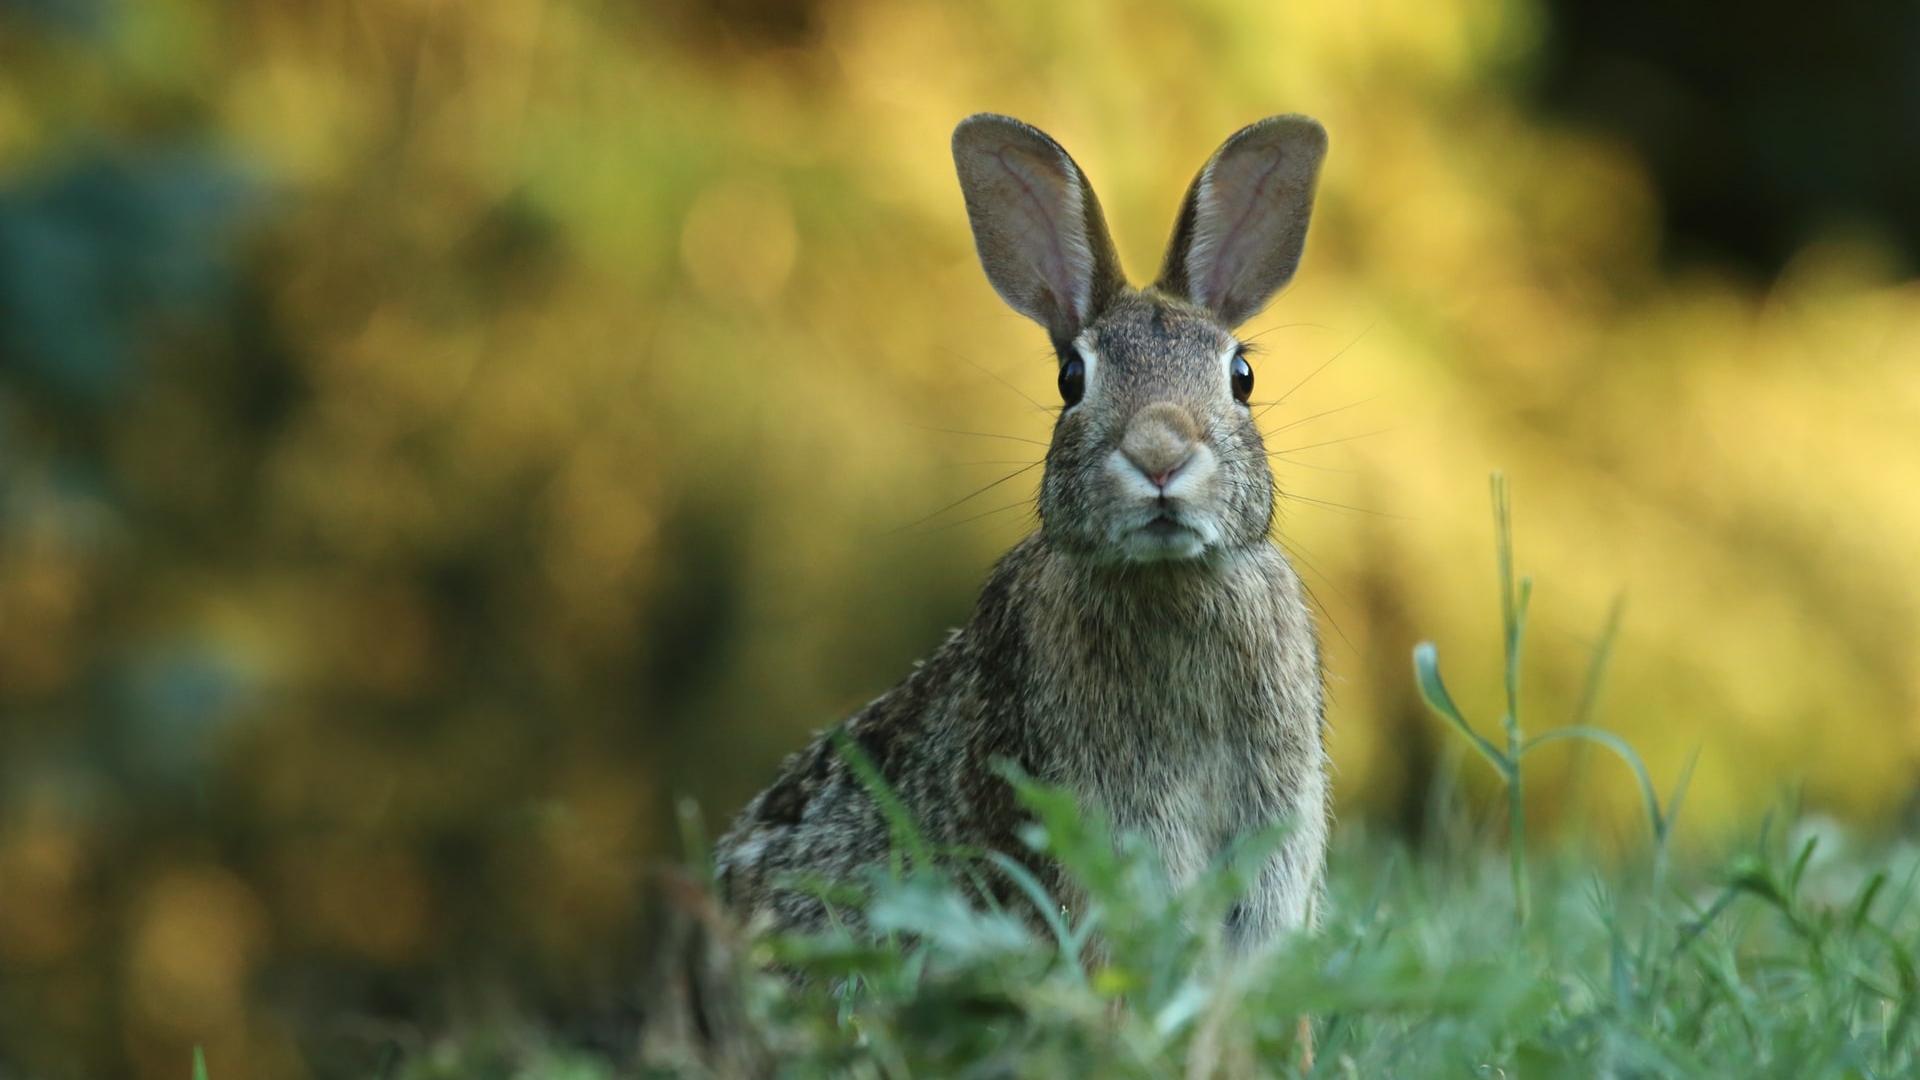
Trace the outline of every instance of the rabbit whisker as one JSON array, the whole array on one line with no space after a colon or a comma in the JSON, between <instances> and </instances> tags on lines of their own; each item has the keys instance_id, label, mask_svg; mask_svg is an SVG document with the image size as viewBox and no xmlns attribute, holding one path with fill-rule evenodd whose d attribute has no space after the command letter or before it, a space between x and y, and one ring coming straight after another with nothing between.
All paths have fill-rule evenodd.
<instances>
[{"instance_id":1,"label":"rabbit whisker","mask_svg":"<svg viewBox=\"0 0 1920 1080\"><path fill-rule=\"evenodd\" d=\"M1357 606L1352 596L1340 587L1336 579L1325 571L1302 545L1285 537L1276 535L1272 538L1280 544L1291 558L1305 566L1344 603L1351 607ZM1353 641L1347 636L1329 607L1320 600L1311 583L1302 575L1301 585L1327 622L1336 632L1349 649L1355 649Z\"/></svg>"},{"instance_id":2,"label":"rabbit whisker","mask_svg":"<svg viewBox=\"0 0 1920 1080\"><path fill-rule=\"evenodd\" d=\"M1023 507L1033 507L1034 503L1031 498L1017 501L952 522L919 531L913 534L917 536L928 536L987 518L1004 512L1008 510Z\"/></svg>"},{"instance_id":3,"label":"rabbit whisker","mask_svg":"<svg viewBox=\"0 0 1920 1080\"><path fill-rule=\"evenodd\" d=\"M1340 412L1376 401L1381 395L1374 395L1369 397L1317 413L1306 416L1276 427L1265 433L1266 438L1299 426ZM1256 420L1268 410L1264 409L1254 416Z\"/></svg>"},{"instance_id":4,"label":"rabbit whisker","mask_svg":"<svg viewBox=\"0 0 1920 1080\"><path fill-rule=\"evenodd\" d=\"M984 486L936 511L921 518L881 534L886 537L915 528L951 511L979 496L1042 465L1044 461L1035 461Z\"/></svg>"},{"instance_id":5,"label":"rabbit whisker","mask_svg":"<svg viewBox=\"0 0 1920 1080\"><path fill-rule=\"evenodd\" d=\"M1356 337L1311 371L1281 395L1274 404L1284 401L1340 358L1355 345L1369 334L1376 324L1370 324L1367 328L1361 331ZM1267 409L1274 407L1270 404Z\"/></svg>"},{"instance_id":6,"label":"rabbit whisker","mask_svg":"<svg viewBox=\"0 0 1920 1080\"><path fill-rule=\"evenodd\" d=\"M1323 465L1286 457L1276 451L1268 456L1288 465L1324 473L1351 475L1357 475L1361 470Z\"/></svg>"},{"instance_id":7,"label":"rabbit whisker","mask_svg":"<svg viewBox=\"0 0 1920 1080\"><path fill-rule=\"evenodd\" d=\"M1036 400L1009 380L969 357L955 350L939 347L938 351L963 361L996 381L1029 403L1037 410L1050 416L1058 414L1059 409L1047 406Z\"/></svg>"},{"instance_id":8,"label":"rabbit whisker","mask_svg":"<svg viewBox=\"0 0 1920 1080\"><path fill-rule=\"evenodd\" d=\"M931 427L920 425L910 425L920 430L934 433L1014 441L1045 447L1050 445L1047 441L1025 437L998 433L989 433Z\"/></svg>"},{"instance_id":9,"label":"rabbit whisker","mask_svg":"<svg viewBox=\"0 0 1920 1080\"><path fill-rule=\"evenodd\" d=\"M1388 427L1368 432L1283 449L1267 451L1265 455L1269 458L1358 440L1392 432L1397 428Z\"/></svg>"},{"instance_id":10,"label":"rabbit whisker","mask_svg":"<svg viewBox=\"0 0 1920 1080\"><path fill-rule=\"evenodd\" d=\"M1308 322L1295 322L1274 325L1242 339L1242 344L1251 345L1271 333L1282 330L1301 328L1310 328L1330 331L1335 328L1326 324Z\"/></svg>"},{"instance_id":11,"label":"rabbit whisker","mask_svg":"<svg viewBox=\"0 0 1920 1080\"><path fill-rule=\"evenodd\" d=\"M1327 509L1403 521L1414 520L1406 516L1375 510L1281 491L1276 494L1278 498L1312 505Z\"/></svg>"}]
</instances>

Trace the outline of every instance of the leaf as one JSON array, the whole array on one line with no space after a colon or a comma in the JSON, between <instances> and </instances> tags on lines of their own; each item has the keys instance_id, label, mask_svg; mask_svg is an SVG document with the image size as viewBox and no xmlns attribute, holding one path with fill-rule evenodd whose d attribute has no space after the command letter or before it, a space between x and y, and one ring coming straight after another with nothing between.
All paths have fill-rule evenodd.
<instances>
[{"instance_id":1,"label":"leaf","mask_svg":"<svg viewBox=\"0 0 1920 1080\"><path fill-rule=\"evenodd\" d=\"M1421 642L1412 650L1417 683L1424 699L1432 709L1464 735L1501 775L1508 783L1513 780L1517 765L1489 741L1472 729L1447 691L1438 668L1436 647L1431 642Z\"/></svg>"}]
</instances>

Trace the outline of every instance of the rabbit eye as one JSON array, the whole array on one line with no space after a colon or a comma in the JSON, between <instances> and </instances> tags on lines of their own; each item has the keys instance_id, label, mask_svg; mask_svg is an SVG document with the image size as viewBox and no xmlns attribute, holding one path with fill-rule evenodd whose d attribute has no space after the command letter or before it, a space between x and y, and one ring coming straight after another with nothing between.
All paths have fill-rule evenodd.
<instances>
[{"instance_id":1,"label":"rabbit eye","mask_svg":"<svg viewBox=\"0 0 1920 1080\"><path fill-rule=\"evenodd\" d=\"M1244 403L1248 402L1254 386L1254 377L1251 367L1243 355L1237 353L1232 362L1230 371L1232 392L1237 401Z\"/></svg>"},{"instance_id":2,"label":"rabbit eye","mask_svg":"<svg viewBox=\"0 0 1920 1080\"><path fill-rule=\"evenodd\" d=\"M1085 365L1081 359L1074 357L1066 360L1061 366L1058 378L1058 388L1065 406L1070 408L1079 402L1084 395Z\"/></svg>"}]
</instances>

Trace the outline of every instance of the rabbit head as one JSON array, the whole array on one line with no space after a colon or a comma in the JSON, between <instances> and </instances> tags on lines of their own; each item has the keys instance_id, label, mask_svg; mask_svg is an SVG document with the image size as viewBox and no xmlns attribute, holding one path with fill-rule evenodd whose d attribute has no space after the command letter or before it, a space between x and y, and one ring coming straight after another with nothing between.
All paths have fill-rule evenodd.
<instances>
[{"instance_id":1,"label":"rabbit head","mask_svg":"<svg viewBox=\"0 0 1920 1080\"><path fill-rule=\"evenodd\" d=\"M1142 291L1128 286L1094 192L1076 162L1045 133L1009 117L983 113L964 120L954 133L953 152L981 262L992 285L1007 303L1048 330L1057 355L1062 408L1050 444L1039 499L1043 535L1054 548L1105 564L1187 561L1264 543L1271 527L1274 487L1262 440L1248 405L1254 379L1242 343L1231 333L1290 281L1301 256L1327 136L1316 120L1296 115L1269 118L1233 134L1201 169L1183 201L1158 281Z\"/></svg>"}]
</instances>

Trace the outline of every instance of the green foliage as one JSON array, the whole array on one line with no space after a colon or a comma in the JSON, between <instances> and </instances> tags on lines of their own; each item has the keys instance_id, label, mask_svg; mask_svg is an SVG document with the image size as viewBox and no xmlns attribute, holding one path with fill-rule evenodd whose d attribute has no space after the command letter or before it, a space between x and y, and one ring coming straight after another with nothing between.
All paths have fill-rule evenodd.
<instances>
[{"instance_id":1,"label":"green foliage","mask_svg":"<svg viewBox=\"0 0 1920 1080\"><path fill-rule=\"evenodd\" d=\"M1501 878L1483 858L1465 850L1414 856L1377 843L1346 844L1338 855L1325 931L1252 960L1221 951L1218 916L1244 882L1225 864L1184 894L1164 889L1142 844L1110 841L1098 814L1082 814L1062 793L1023 785L1022 796L1040 823L1032 839L1068 866L1091 900L1057 941L1033 931L1025 913L975 909L969 891L935 871L888 875L874 883L870 926L890 947L845 933L768 943L813 980L797 997L774 991L764 1022L782 1050L783 1076L1455 1076L1504 1072L1538 1076L1902 1076L1920 1065L1914 1022L1915 852L1899 850L1897 872L1857 857L1814 865L1822 840L1763 837L1719 874L1698 873L1678 890L1634 874L1609 882L1563 859L1533 870L1536 908L1525 926L1505 917ZM1311 1071L1301 1068L1296 1022L1313 1016L1320 1052Z\"/></svg>"},{"instance_id":2,"label":"green foliage","mask_svg":"<svg viewBox=\"0 0 1920 1080\"><path fill-rule=\"evenodd\" d=\"M250 192L238 171L207 152L175 147L164 153L92 155L13 189L0 181L0 355L0 399L15 392L41 399L63 419L125 404L138 389L142 343L167 323L204 318L224 302L230 275L224 243Z\"/></svg>"},{"instance_id":3,"label":"green foliage","mask_svg":"<svg viewBox=\"0 0 1920 1080\"><path fill-rule=\"evenodd\" d=\"M1150 854L1058 791L1022 782L1021 797L1036 819L1032 843L1069 867L1090 903L1062 914L1035 891L1047 929L1038 931L1031 911L979 907L965 876L916 866L872 880L864 935L843 930L762 940L760 956L807 976L801 987L767 974L751 989L757 1029L773 1044L780 1077L1394 1077L1901 1077L1920 1067L1919 988L1911 942L1920 936L1920 849L1852 851L1831 827L1768 828L1717 871L1688 866L1667 886L1636 870L1608 878L1563 857L1529 867L1536 906L1524 926L1506 914L1507 882L1495 858L1467 847L1416 854L1370 837L1352 837L1337 851L1323 932L1250 959L1222 951L1218 918L1245 883L1228 860L1184 893L1165 888ZM523 1053L508 1067L488 1052L500 1074L532 1078L612 1075L575 1054ZM445 1053L404 1076L461 1075L475 1060ZM1310 1016L1318 1051L1313 1066L1303 1066L1297 1035L1299 1017Z\"/></svg>"}]
</instances>

